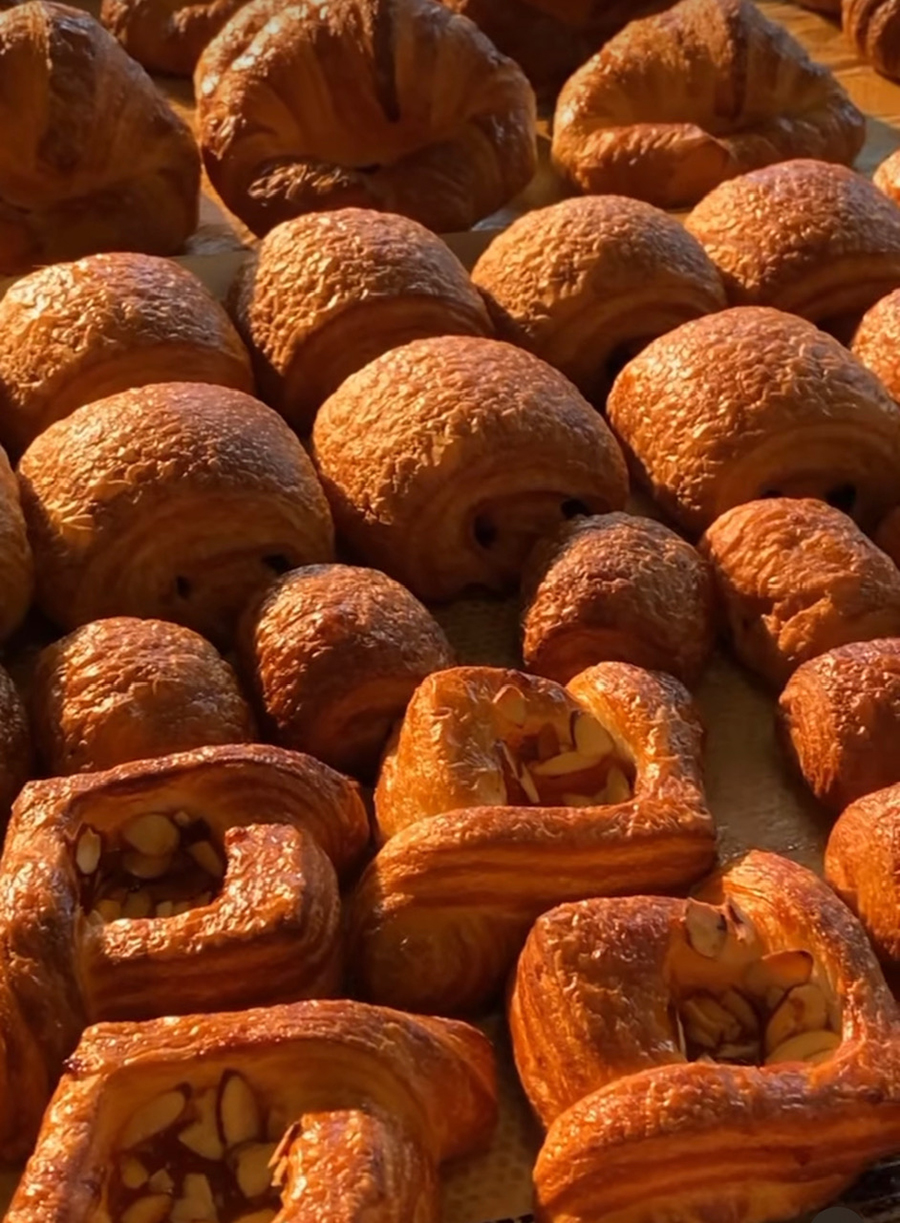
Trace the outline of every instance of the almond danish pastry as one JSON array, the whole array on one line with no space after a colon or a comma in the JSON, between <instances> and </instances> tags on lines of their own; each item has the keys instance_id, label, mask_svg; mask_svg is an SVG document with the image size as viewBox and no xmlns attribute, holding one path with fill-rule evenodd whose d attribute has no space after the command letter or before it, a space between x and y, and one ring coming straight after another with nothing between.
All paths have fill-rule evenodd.
<instances>
[{"instance_id":1,"label":"almond danish pastry","mask_svg":"<svg viewBox=\"0 0 900 1223\"><path fill-rule=\"evenodd\" d=\"M0 864L0 1095L0 1157L13 1159L28 1150L62 1066L86 1025L103 1019L134 1019L262 1005L335 993L341 979L339 878L357 863L368 840L368 817L355 786L320 762L275 748L250 745L207 748L68 779L31 783L16 803Z\"/></svg>"}]
</instances>

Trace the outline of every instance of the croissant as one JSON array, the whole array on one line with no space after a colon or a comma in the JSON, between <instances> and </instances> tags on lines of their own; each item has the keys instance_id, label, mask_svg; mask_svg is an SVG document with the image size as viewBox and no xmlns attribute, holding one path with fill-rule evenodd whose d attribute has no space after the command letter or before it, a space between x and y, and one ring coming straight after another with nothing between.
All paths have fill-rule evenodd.
<instances>
[{"instance_id":1,"label":"croissant","mask_svg":"<svg viewBox=\"0 0 900 1223\"><path fill-rule=\"evenodd\" d=\"M140 1023L101 1024L86 1031L51 1104L36 1148L12 1204L6 1223L86 1219L97 1213L116 1220L232 1220L315 1219L321 1223L438 1223L438 1164L484 1148L493 1134L497 1111L497 1090L492 1046L476 1029L452 1021L411 1016L351 1001L313 1001L245 1012Z\"/></svg>"},{"instance_id":2,"label":"croissant","mask_svg":"<svg viewBox=\"0 0 900 1223\"><path fill-rule=\"evenodd\" d=\"M209 745L245 742L253 738L253 721L232 669L208 642L185 627L156 620L115 617L86 625L40 652L33 675L31 697L32 721L40 754L49 773L56 776L105 769L133 760L155 757Z\"/></svg>"},{"instance_id":3,"label":"croissant","mask_svg":"<svg viewBox=\"0 0 900 1223\"><path fill-rule=\"evenodd\" d=\"M442 630L425 608L403 587L378 571L339 565L300 568L277 581L248 613L241 637L243 669L250 675L272 737L283 746L306 752L343 771L368 777L374 770L395 722L401 718L416 687L432 672L453 666L453 652Z\"/></svg>"},{"instance_id":4,"label":"croissant","mask_svg":"<svg viewBox=\"0 0 900 1223\"><path fill-rule=\"evenodd\" d=\"M31 757L31 741L26 711L12 678L4 668L0 666L0 843L2 839L3 829L13 801L30 775Z\"/></svg>"},{"instance_id":5,"label":"croissant","mask_svg":"<svg viewBox=\"0 0 900 1223\"><path fill-rule=\"evenodd\" d=\"M724 180L771 163L804 156L851 165L865 141L865 118L828 70L814 62L784 28L769 20L748 0L682 0L664 13L631 24L573 75L559 95L554 122L552 154L555 166L573 187L590 194L625 194L664 207L689 207Z\"/></svg>"},{"instance_id":6,"label":"croissant","mask_svg":"<svg viewBox=\"0 0 900 1223\"><path fill-rule=\"evenodd\" d=\"M882 161L876 169L873 178L874 185L896 204L900 202L900 150L896 150Z\"/></svg>"},{"instance_id":7,"label":"croissant","mask_svg":"<svg viewBox=\"0 0 900 1223\"><path fill-rule=\"evenodd\" d=\"M177 116L142 69L90 15L66 6L34 0L0 13L0 72L5 84L0 106L0 129L8 134L0 150L0 274L15 275L41 264L73 259L96 251L125 249L163 255L178 252L197 224L201 160L187 124Z\"/></svg>"},{"instance_id":8,"label":"croissant","mask_svg":"<svg viewBox=\"0 0 900 1223\"><path fill-rule=\"evenodd\" d=\"M686 221L687 228L702 244L720 272L732 305L767 305L802 316L847 339L863 313L883 295L900 285L900 209L863 177L846 168L817 161L799 160L765 168L721 185L696 207Z\"/></svg>"},{"instance_id":9,"label":"croissant","mask_svg":"<svg viewBox=\"0 0 900 1223\"><path fill-rule=\"evenodd\" d=\"M509 1012L516 1062L524 1087L548 1131L534 1171L538 1218L551 1223L567 1221L727 1218L734 1223L756 1223L810 1214L837 1196L871 1163L900 1148L900 1014L859 924L817 875L783 858L755 852L703 887L697 900L675 900L651 896L588 900L559 907L536 921L517 967Z\"/></svg>"},{"instance_id":10,"label":"croissant","mask_svg":"<svg viewBox=\"0 0 900 1223\"><path fill-rule=\"evenodd\" d=\"M563 684L596 662L615 660L673 674L687 684L697 680L713 649L715 633L714 588L709 566L692 546L658 522L619 513L599 517L574 519L552 537L537 543L523 577L523 656L527 669Z\"/></svg>"},{"instance_id":11,"label":"croissant","mask_svg":"<svg viewBox=\"0 0 900 1223\"><path fill-rule=\"evenodd\" d=\"M830 650L797 668L779 701L780 719L788 749L817 799L837 814L855 800L900 781L900 765L895 746L900 736L900 642L897 638L854 642Z\"/></svg>"},{"instance_id":12,"label":"croissant","mask_svg":"<svg viewBox=\"0 0 900 1223\"><path fill-rule=\"evenodd\" d=\"M492 329L484 303L457 257L437 236L407 218L366 209L347 209L298 217L275 228L259 245L232 290L232 308L238 327L252 353L261 396L301 432L308 432L320 406L349 376L385 352L420 338L444 334L491 335Z\"/></svg>"},{"instance_id":13,"label":"croissant","mask_svg":"<svg viewBox=\"0 0 900 1223\"><path fill-rule=\"evenodd\" d=\"M39 435L18 465L24 508L37 560L39 605L51 619L66 629L117 614L159 618L181 623L216 642L228 641L244 604L277 575L304 563L331 560L334 539L328 507L307 454L278 414L240 391L200 384L171 383L125 392L83 407Z\"/></svg>"},{"instance_id":14,"label":"croissant","mask_svg":"<svg viewBox=\"0 0 900 1223\"><path fill-rule=\"evenodd\" d=\"M142 254L115 253L90 256L75 263L45 267L16 282L0 301L0 333L5 338L0 353L0 443L18 458L39 433L83 404L150 383L170 381L174 371L186 381L207 382L252 392L253 384L248 355L225 312L197 277L169 260Z\"/></svg>"},{"instance_id":15,"label":"croissant","mask_svg":"<svg viewBox=\"0 0 900 1223\"><path fill-rule=\"evenodd\" d=\"M0 641L5 640L21 624L31 603L34 583L33 559L21 505L17 481L4 451L0 447Z\"/></svg>"},{"instance_id":16,"label":"croissant","mask_svg":"<svg viewBox=\"0 0 900 1223\"><path fill-rule=\"evenodd\" d=\"M897 507L887 514L881 522L875 532L873 538L878 547L890 557L896 565L900 566L900 507Z\"/></svg>"},{"instance_id":17,"label":"croissant","mask_svg":"<svg viewBox=\"0 0 900 1223\"><path fill-rule=\"evenodd\" d=\"M563 372L588 398L601 405L622 365L650 340L688 320L724 308L726 301L718 273L704 252L676 220L638 200L611 196L570 199L523 215L493 241L474 268L473 279L486 298L501 337L521 345Z\"/></svg>"},{"instance_id":18,"label":"croissant","mask_svg":"<svg viewBox=\"0 0 900 1223\"><path fill-rule=\"evenodd\" d=\"M350 955L357 987L369 998L423 1013L472 1013L488 1005L500 990L536 916L566 898L681 888L712 865L716 833L705 803L700 766L702 731L687 692L675 679L611 661L584 671L564 689L549 680L502 669L467 667L440 672L424 681L410 703L396 743L387 752L374 798L378 829L386 843L364 873L352 899L349 917Z\"/></svg>"},{"instance_id":19,"label":"croissant","mask_svg":"<svg viewBox=\"0 0 900 1223\"><path fill-rule=\"evenodd\" d=\"M133 58L153 72L184 76L191 76L202 51L247 0L102 0L100 16L103 23Z\"/></svg>"},{"instance_id":20,"label":"croissant","mask_svg":"<svg viewBox=\"0 0 900 1223\"><path fill-rule=\"evenodd\" d=\"M334 993L341 977L338 880L356 865L369 837L366 811L354 785L313 759L260 745L206 748L71 778L30 784L15 804L0 865L0 1084L0 1157L13 1159L28 1150L58 1075L85 1025L103 1019L130 1019L260 1005Z\"/></svg>"},{"instance_id":21,"label":"croissant","mask_svg":"<svg viewBox=\"0 0 900 1223\"><path fill-rule=\"evenodd\" d=\"M699 547L710 561L726 616L732 645L741 662L781 689L799 665L839 645L900 634L900 570L843 513L817 500L776 498L742 504L726 512L708 529Z\"/></svg>"},{"instance_id":22,"label":"croissant","mask_svg":"<svg viewBox=\"0 0 900 1223\"><path fill-rule=\"evenodd\" d=\"M601 418L562 375L514 346L479 338L441 337L412 343L384 355L347 380L319 411L313 430L314 457L340 533L365 563L384 570L424 600L450 600L471 586L504 591L515 587L525 560L535 540L573 515L622 509L628 493L627 471L619 447Z\"/></svg>"},{"instance_id":23,"label":"croissant","mask_svg":"<svg viewBox=\"0 0 900 1223\"><path fill-rule=\"evenodd\" d=\"M900 399L900 359L895 352L900 340L900 290L896 290L879 300L864 316L853 337L852 350L859 360L873 372L895 400Z\"/></svg>"},{"instance_id":24,"label":"croissant","mask_svg":"<svg viewBox=\"0 0 900 1223\"><path fill-rule=\"evenodd\" d=\"M437 231L464 230L502 206L528 184L536 168L535 98L524 74L469 22L456 17L434 0L329 0L328 5L251 0L205 50L194 74L200 146L208 175L226 205L258 235L299 214L323 209L367 207L406 215Z\"/></svg>"},{"instance_id":25,"label":"croissant","mask_svg":"<svg viewBox=\"0 0 900 1223\"><path fill-rule=\"evenodd\" d=\"M896 79L900 76L900 8L895 0L841 0L842 28L862 58L870 62L877 72Z\"/></svg>"},{"instance_id":26,"label":"croissant","mask_svg":"<svg viewBox=\"0 0 900 1223\"><path fill-rule=\"evenodd\" d=\"M700 532L732 506L766 496L818 497L847 512L865 527L875 524L896 503L900 460L900 411L875 377L834 339L799 318L764 307L739 307L690 322L652 343L619 374L608 401L608 418L630 457L637 475L667 512L688 531Z\"/></svg>"}]
</instances>

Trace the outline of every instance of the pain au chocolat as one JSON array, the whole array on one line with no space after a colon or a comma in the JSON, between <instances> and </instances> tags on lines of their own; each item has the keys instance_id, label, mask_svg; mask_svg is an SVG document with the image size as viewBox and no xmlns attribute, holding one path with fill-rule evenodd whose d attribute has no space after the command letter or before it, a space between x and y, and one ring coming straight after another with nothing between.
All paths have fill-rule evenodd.
<instances>
[{"instance_id":1,"label":"pain au chocolat","mask_svg":"<svg viewBox=\"0 0 900 1223\"><path fill-rule=\"evenodd\" d=\"M513 590L532 544L570 516L622 509L628 493L627 471L619 447L602 419L563 375L515 346L486 339L448 336L414 342L384 355L347 380L319 411L313 430L313 454L340 533L363 561L392 575L422 600L450 600L470 587Z\"/></svg>"},{"instance_id":2,"label":"pain au chocolat","mask_svg":"<svg viewBox=\"0 0 900 1223\"><path fill-rule=\"evenodd\" d=\"M277 226L258 244L231 290L231 308L240 331L251 351L261 396L300 432L308 434L319 406L351 375L383 353L417 339L444 334L491 335L493 330L484 303L461 263L442 240L409 218L365 209L350 208L298 217Z\"/></svg>"},{"instance_id":3,"label":"pain au chocolat","mask_svg":"<svg viewBox=\"0 0 900 1223\"><path fill-rule=\"evenodd\" d=\"M860 925L822 880L801 866L771 854L754 852L706 884L688 901L649 896L591 900L561 906L537 920L517 966L509 1013L516 1063L523 1085L547 1132L534 1171L538 1219L551 1223L728 1217L734 1223L789 1219L816 1211L837 1197L869 1165L900 1148L900 1013Z\"/></svg>"},{"instance_id":4,"label":"pain au chocolat","mask_svg":"<svg viewBox=\"0 0 900 1223\"><path fill-rule=\"evenodd\" d=\"M147 255L117 252L90 256L73 263L49 265L15 282L0 302L0 443L17 458L39 433L80 406L132 388L178 379L230 386L246 392L254 391L249 357L225 311L197 277L170 260Z\"/></svg>"},{"instance_id":5,"label":"pain au chocolat","mask_svg":"<svg viewBox=\"0 0 900 1223\"><path fill-rule=\"evenodd\" d=\"M900 4L895 0L842 0L842 27L860 55L871 64L881 74L896 79L900 78Z\"/></svg>"},{"instance_id":6,"label":"pain au chocolat","mask_svg":"<svg viewBox=\"0 0 900 1223\"><path fill-rule=\"evenodd\" d=\"M18 469L24 505L37 559L39 605L54 622L65 628L116 615L150 617L180 622L218 643L228 642L246 602L277 575L304 563L331 560L334 533L327 504L311 463L295 435L275 412L243 392L204 384L168 383L131 390L82 407L41 434L25 452Z\"/></svg>"},{"instance_id":7,"label":"pain au chocolat","mask_svg":"<svg viewBox=\"0 0 900 1223\"><path fill-rule=\"evenodd\" d=\"M764 168L721 185L702 201L685 221L688 229L701 243L720 272L731 304L769 306L800 315L849 340L862 314L880 298L900 284L900 209L866 179L846 167L813 160L796 160Z\"/></svg>"},{"instance_id":8,"label":"pain au chocolat","mask_svg":"<svg viewBox=\"0 0 900 1223\"><path fill-rule=\"evenodd\" d=\"M619 375L607 403L609 420L629 454L638 477L664 509L687 531L700 532L731 507L767 496L814 497L840 505L868 530L895 504L900 473L900 410L876 378L835 339L795 316L764 307L738 307L689 322L648 345Z\"/></svg>"},{"instance_id":9,"label":"pain au chocolat","mask_svg":"<svg viewBox=\"0 0 900 1223\"><path fill-rule=\"evenodd\" d=\"M837 814L860 797L900 782L900 756L896 749L900 736L900 636L891 638L853 642L826 652L799 667L782 693L779 704L781 726L789 751L817 799Z\"/></svg>"},{"instance_id":10,"label":"pain au chocolat","mask_svg":"<svg viewBox=\"0 0 900 1223\"><path fill-rule=\"evenodd\" d=\"M618 371L646 343L688 320L722 309L727 302L718 272L700 246L676 219L640 201L614 195L572 199L524 214L494 239L474 268L473 280L486 298L500 338L517 343L560 370L591 400L601 406Z\"/></svg>"},{"instance_id":11,"label":"pain au chocolat","mask_svg":"<svg viewBox=\"0 0 900 1223\"><path fill-rule=\"evenodd\" d=\"M6 1223L80 1223L97 1215L130 1223L179 1223L202 1219L233 1223L271 1223L275 1219L314 1219L318 1223L436 1223L440 1217L438 1167L443 1161L483 1150L491 1140L497 1116L497 1086L491 1044L478 1030L457 1022L408 1015L351 1001L299 1002L246 1012L128 1024L100 1024L87 1031L71 1060L43 1124L36 1149L12 1203Z\"/></svg>"},{"instance_id":12,"label":"pain au chocolat","mask_svg":"<svg viewBox=\"0 0 900 1223\"><path fill-rule=\"evenodd\" d=\"M164 255L178 253L197 223L201 163L190 129L162 97L144 71L90 15L68 6L34 0L0 13L0 75L5 83L0 105L0 129L6 133L0 152L0 274L16 275L42 264L72 259L97 251L128 249Z\"/></svg>"},{"instance_id":13,"label":"pain au chocolat","mask_svg":"<svg viewBox=\"0 0 900 1223\"><path fill-rule=\"evenodd\" d=\"M401 585L378 571L343 565L316 565L298 569L276 581L259 602L248 609L240 637L242 665L252 684L270 736L283 746L308 753L345 772L369 777L375 769L393 726L402 716L415 689L430 673L453 666L454 655L442 630L423 605Z\"/></svg>"},{"instance_id":14,"label":"pain au chocolat","mask_svg":"<svg viewBox=\"0 0 900 1223\"><path fill-rule=\"evenodd\" d=\"M4 451L0 447L0 641L7 639L22 622L30 606L34 584L34 564L21 504L17 480Z\"/></svg>"},{"instance_id":15,"label":"pain au chocolat","mask_svg":"<svg viewBox=\"0 0 900 1223\"><path fill-rule=\"evenodd\" d=\"M564 684L594 663L611 660L627 662L648 669L669 672L689 685L697 680L712 651L715 634L715 590L709 565L691 545L659 522L616 512L609 515L576 519L536 545L523 574L523 657L528 670Z\"/></svg>"},{"instance_id":16,"label":"pain au chocolat","mask_svg":"<svg viewBox=\"0 0 900 1223\"><path fill-rule=\"evenodd\" d=\"M275 748L250 745L206 748L75 777L30 784L15 803L0 866L0 1157L13 1159L30 1150L44 1107L85 1025L105 1019L134 1019L253 1006L333 994L341 979L339 879L356 865L369 837L367 814L355 786L320 762Z\"/></svg>"},{"instance_id":17,"label":"pain au chocolat","mask_svg":"<svg viewBox=\"0 0 900 1223\"><path fill-rule=\"evenodd\" d=\"M247 0L102 0L100 15L103 23L132 57L152 72L183 76L191 76L202 51Z\"/></svg>"},{"instance_id":18,"label":"pain au chocolat","mask_svg":"<svg viewBox=\"0 0 900 1223\"><path fill-rule=\"evenodd\" d=\"M800 156L851 164L865 141L865 119L827 68L812 62L800 44L747 0L681 0L667 11L630 24L573 75L561 92L554 117L553 162L570 184L588 194L626 194L666 208L691 206L721 182L758 167Z\"/></svg>"},{"instance_id":19,"label":"pain au chocolat","mask_svg":"<svg viewBox=\"0 0 900 1223\"><path fill-rule=\"evenodd\" d=\"M519 66L498 52L476 26L432 0L329 0L329 4L250 0L203 53L195 74L199 139L207 174L227 206L259 236L286 219L311 211L357 206L404 214L439 232L465 229L502 206L528 184L536 168L535 95Z\"/></svg>"},{"instance_id":20,"label":"pain au chocolat","mask_svg":"<svg viewBox=\"0 0 900 1223\"><path fill-rule=\"evenodd\" d=\"M841 644L888 636L900 636L900 570L845 514L821 501L778 497L737 505L717 519L702 538L701 550L710 562L727 621L731 644L742 662L780 689L799 665Z\"/></svg>"},{"instance_id":21,"label":"pain au chocolat","mask_svg":"<svg viewBox=\"0 0 900 1223\"><path fill-rule=\"evenodd\" d=\"M87 624L40 652L31 678L30 707L38 750L48 774L56 776L106 769L128 761L156 757L209 745L247 742L254 737L253 719L231 667L206 640L183 626L150 619L115 617Z\"/></svg>"},{"instance_id":22,"label":"pain au chocolat","mask_svg":"<svg viewBox=\"0 0 900 1223\"><path fill-rule=\"evenodd\" d=\"M620 663L600 663L562 687L546 679L500 668L462 667L434 674L414 694L395 743L387 751L375 795L377 830L383 846L358 883L349 915L350 959L358 988L370 999L424 1013L470 1013L494 1002L536 916L564 899L684 887L712 865L716 833L705 803L700 764L702 730L686 690L675 679Z\"/></svg>"}]
</instances>

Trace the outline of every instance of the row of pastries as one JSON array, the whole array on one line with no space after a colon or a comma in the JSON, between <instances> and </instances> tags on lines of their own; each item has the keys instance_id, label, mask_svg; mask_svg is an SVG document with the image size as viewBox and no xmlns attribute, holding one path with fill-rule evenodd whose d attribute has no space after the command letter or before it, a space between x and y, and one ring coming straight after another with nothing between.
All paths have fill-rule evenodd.
<instances>
[{"instance_id":1,"label":"row of pastries","mask_svg":"<svg viewBox=\"0 0 900 1223\"><path fill-rule=\"evenodd\" d=\"M21 275L0 301L0 815L7 825L0 867L0 1160L28 1162L5 1223L436 1223L442 1164L489 1148L499 1111L494 1049L476 1022L503 1008L519 1079L544 1133L532 1178L540 1223L782 1221L834 1201L871 1163L900 1150L900 849L900 367L900 164L890 158L872 183L851 169L866 123L837 81L747 0L633 4L580 0L103 1L102 21L44 0L23 0L0 15L0 140L0 271ZM833 822L823 875L761 850L721 863L704 778L704 729L694 697L719 640L771 696L783 763ZM536 167L535 91L556 101L552 159L573 197L526 214L493 240L470 273L434 231L467 227L512 199ZM172 255L195 228L201 160L214 189L259 237L221 303ZM519 669L465 662L449 639L447 609L475 592L519 599ZM137 64L195 76L198 142ZM693 207L683 225L658 206Z\"/></svg>"}]
</instances>

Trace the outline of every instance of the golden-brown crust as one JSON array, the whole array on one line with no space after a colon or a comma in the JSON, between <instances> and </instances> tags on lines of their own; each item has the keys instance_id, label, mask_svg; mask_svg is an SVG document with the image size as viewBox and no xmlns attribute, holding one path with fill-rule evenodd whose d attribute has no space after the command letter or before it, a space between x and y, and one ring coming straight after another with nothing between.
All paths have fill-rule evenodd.
<instances>
[{"instance_id":1,"label":"golden-brown crust","mask_svg":"<svg viewBox=\"0 0 900 1223\"><path fill-rule=\"evenodd\" d=\"M556 166L574 186L587 193L630 195L664 207L689 207L724 180L756 168L799 156L852 164L865 140L865 119L828 69L812 62L793 37L746 0L683 0L665 13L631 24L574 74L559 96L554 123L553 158Z\"/></svg>"},{"instance_id":2,"label":"golden-brown crust","mask_svg":"<svg viewBox=\"0 0 900 1223\"><path fill-rule=\"evenodd\" d=\"M700 532L730 507L767 495L832 498L865 527L873 526L896 501L900 463L900 411L875 377L835 340L804 320L764 307L739 307L690 322L649 345L618 377L608 402L609 420L630 454L639 477L669 514L688 530Z\"/></svg>"},{"instance_id":3,"label":"golden-brown crust","mask_svg":"<svg viewBox=\"0 0 900 1223\"><path fill-rule=\"evenodd\" d=\"M845 643L900 635L900 569L866 537L846 515L818 500L775 498L742 504L724 513L707 531L699 547L711 564L728 625L732 646L741 661L777 688L782 688L798 665Z\"/></svg>"},{"instance_id":4,"label":"golden-brown crust","mask_svg":"<svg viewBox=\"0 0 900 1223\"><path fill-rule=\"evenodd\" d=\"M884 297L869 309L860 323L853 337L852 350L858 359L875 374L895 400L900 400L900 303L900 289Z\"/></svg>"},{"instance_id":5,"label":"golden-brown crust","mask_svg":"<svg viewBox=\"0 0 900 1223\"><path fill-rule=\"evenodd\" d=\"M217 744L244 743L254 738L252 717L231 667L206 640L185 627L156 620L118 617L89 623L41 652L34 671L30 700L36 744L48 773L56 776L107 769L119 764Z\"/></svg>"},{"instance_id":6,"label":"golden-brown crust","mask_svg":"<svg viewBox=\"0 0 900 1223\"><path fill-rule=\"evenodd\" d=\"M535 917L564 898L682 887L708 868L714 858L714 826L705 804L700 765L702 730L685 689L674 679L618 663L603 663L579 675L565 690L545 679L492 668L457 668L426 679L411 702L396 745L387 753L375 799L381 833L393 834L364 873L353 899L350 915L351 960L358 985L368 997L429 1013L465 1013L481 1009L495 999ZM528 804L526 771L505 743L516 733L505 710L510 702L527 735L532 724L586 715L606 729L620 776L618 795L583 799L562 794L563 803ZM538 767L530 769L531 786L547 785ZM567 773L561 787L580 785Z\"/></svg>"},{"instance_id":7,"label":"golden-brown crust","mask_svg":"<svg viewBox=\"0 0 900 1223\"><path fill-rule=\"evenodd\" d=\"M7 671L0 667L0 839L13 801L30 776L32 763L31 740L26 710L15 685Z\"/></svg>"},{"instance_id":8,"label":"golden-brown crust","mask_svg":"<svg viewBox=\"0 0 900 1223\"><path fill-rule=\"evenodd\" d=\"M0 1103L0 1151L9 1159L27 1150L57 1075L87 1022L262 1004L334 992L340 973L338 876L355 866L368 840L368 818L355 786L320 762L275 748L234 744L124 765L109 771L28 785L15 805L0 865L0 1051L6 1055L0 1076L8 1088ZM165 873L146 883L146 854L118 859L140 821L162 816L192 844L202 835L225 877L171 917L154 907L152 888L177 889L180 885ZM112 871L115 883L123 872L137 871L130 885L153 901L134 917L126 903L103 898L104 872Z\"/></svg>"},{"instance_id":9,"label":"golden-brown crust","mask_svg":"<svg viewBox=\"0 0 900 1223\"><path fill-rule=\"evenodd\" d=\"M896 204L900 202L900 148L892 153L880 163L875 172L873 178L874 185Z\"/></svg>"},{"instance_id":10,"label":"golden-brown crust","mask_svg":"<svg viewBox=\"0 0 900 1223\"><path fill-rule=\"evenodd\" d=\"M900 210L864 177L845 167L812 160L796 160L762 169L722 184L702 201L686 220L686 227L703 245L720 272L731 304L772 306L841 332L841 338L848 338L863 312L900 282Z\"/></svg>"},{"instance_id":11,"label":"golden-brown crust","mask_svg":"<svg viewBox=\"0 0 900 1223\"><path fill-rule=\"evenodd\" d=\"M209 177L227 205L258 235L302 212L345 207L368 207L408 215L438 232L465 229L500 207L527 185L536 168L535 97L519 66L499 53L475 26L432 0L397 0L386 8L375 0L332 0L326 5L255 0L244 6L202 55L195 76L200 144Z\"/></svg>"},{"instance_id":12,"label":"golden-brown crust","mask_svg":"<svg viewBox=\"0 0 900 1223\"><path fill-rule=\"evenodd\" d=\"M132 57L152 72L184 76L191 76L202 51L247 0L102 0L100 17L103 23Z\"/></svg>"},{"instance_id":13,"label":"golden-brown crust","mask_svg":"<svg viewBox=\"0 0 900 1223\"><path fill-rule=\"evenodd\" d=\"M825 855L825 875L831 886L861 920L882 962L891 969L895 980L900 956L900 812L900 786L893 785L865 795L847 807L831 831Z\"/></svg>"},{"instance_id":14,"label":"golden-brown crust","mask_svg":"<svg viewBox=\"0 0 900 1223\"><path fill-rule=\"evenodd\" d=\"M301 432L309 432L318 407L346 378L390 349L424 337L446 334L492 335L492 328L484 303L465 270L448 246L424 227L407 218L366 209L351 208L299 217L277 226L261 241L232 288L231 310L253 356L261 396Z\"/></svg>"},{"instance_id":15,"label":"golden-brown crust","mask_svg":"<svg viewBox=\"0 0 900 1223\"><path fill-rule=\"evenodd\" d=\"M18 484L5 452L0 447L0 641L5 640L22 622L31 603L34 585L34 564L21 504Z\"/></svg>"},{"instance_id":16,"label":"golden-brown crust","mask_svg":"<svg viewBox=\"0 0 900 1223\"><path fill-rule=\"evenodd\" d=\"M257 1101L266 1138L282 1139L283 1187L278 1204L286 1218L306 1215L326 1223L365 1218L370 1223L435 1223L439 1217L436 1168L442 1161L483 1149L492 1136L497 1114L496 1074L490 1042L475 1029L451 1021L411 1016L350 1001L300 1002L263 1010L135 1024L102 1024L86 1032L50 1107L36 1150L10 1210L9 1223L27 1223L38 1215L47 1223L70 1223L106 1200L112 1175L121 1157L129 1119L167 1091L222 1087L228 1075L237 1075ZM139 1149L153 1155L153 1140Z\"/></svg>"},{"instance_id":17,"label":"golden-brown crust","mask_svg":"<svg viewBox=\"0 0 900 1223\"><path fill-rule=\"evenodd\" d=\"M284 576L267 591L258 606L249 607L240 636L242 666L253 682L258 700L274 739L285 747L308 753L343 771L368 778L373 773L389 735L419 683L431 673L454 665L453 652L442 630L426 609L403 587L378 571L342 565L308 566Z\"/></svg>"},{"instance_id":18,"label":"golden-brown crust","mask_svg":"<svg viewBox=\"0 0 900 1223\"><path fill-rule=\"evenodd\" d=\"M702 904L651 897L589 900L546 913L535 925L519 963L510 1011L517 1065L527 1090L549 1130L534 1173L541 1220L607 1219L630 1223L664 1212L697 1220L723 1212L737 1222L799 1215L827 1203L868 1165L894 1149L900 1137L900 1016L860 926L820 879L796 864L769 854L753 853L699 890ZM677 1015L685 986L752 991L752 973L769 957L799 951L823 1008L831 1053L814 1065L772 1050L765 1066L687 1061ZM729 961L691 942L692 919L701 910L719 918Z\"/></svg>"},{"instance_id":19,"label":"golden-brown crust","mask_svg":"<svg viewBox=\"0 0 900 1223\"><path fill-rule=\"evenodd\" d=\"M647 204L620 196L575 198L523 215L493 241L474 268L473 279L486 297L501 337L522 345L566 374L593 402L601 403L622 363L644 344L688 320L724 308L726 301L718 273L700 247L679 222Z\"/></svg>"},{"instance_id":20,"label":"golden-brown crust","mask_svg":"<svg viewBox=\"0 0 900 1223\"><path fill-rule=\"evenodd\" d=\"M869 61L879 73L897 79L900 75L900 6L896 0L842 0L841 10L843 30L863 58Z\"/></svg>"},{"instance_id":21,"label":"golden-brown crust","mask_svg":"<svg viewBox=\"0 0 900 1223\"><path fill-rule=\"evenodd\" d=\"M574 513L622 509L627 495L627 473L618 445L601 418L564 377L529 354L510 345L485 339L450 336L418 341L388 353L351 377L321 408L313 429L314 456L340 533L366 563L385 570L424 600L447 600L476 585L496 590L513 589L532 543Z\"/></svg>"},{"instance_id":22,"label":"golden-brown crust","mask_svg":"<svg viewBox=\"0 0 900 1223\"><path fill-rule=\"evenodd\" d=\"M224 310L198 278L172 261L147 255L116 252L43 268L16 282L0 301L0 328L5 340L0 355L0 443L17 457L43 429L81 406L126 390L171 379L174 371L186 381L226 385L249 393L254 390L248 355Z\"/></svg>"},{"instance_id":23,"label":"golden-brown crust","mask_svg":"<svg viewBox=\"0 0 900 1223\"><path fill-rule=\"evenodd\" d=\"M67 628L117 614L154 617L185 624L218 643L227 642L247 601L280 573L302 564L332 559L333 531L327 504L307 454L282 419L272 410L240 391L201 384L173 383L141 387L81 408L40 435L25 453L18 467L24 506L37 559L39 606L57 623Z\"/></svg>"},{"instance_id":24,"label":"golden-brown crust","mask_svg":"<svg viewBox=\"0 0 900 1223\"><path fill-rule=\"evenodd\" d=\"M665 671L690 684L697 680L712 651L715 633L714 588L709 566L693 547L659 522L622 513L576 520L562 528L556 536L538 543L523 574L523 657L528 670L564 684L592 664L607 660L627 662L647 669Z\"/></svg>"},{"instance_id":25,"label":"golden-brown crust","mask_svg":"<svg viewBox=\"0 0 900 1223\"><path fill-rule=\"evenodd\" d=\"M70 259L101 250L137 250L163 255L176 253L196 227L201 166L192 134L142 70L92 17L73 8L37 0L0 14L0 72L6 84L0 106L0 128L16 137L6 140L0 153L0 274L19 274L41 264Z\"/></svg>"},{"instance_id":26,"label":"golden-brown crust","mask_svg":"<svg viewBox=\"0 0 900 1223\"><path fill-rule=\"evenodd\" d=\"M850 643L828 651L798 667L782 694L779 703L781 724L789 750L817 799L837 813L860 797L900 782L900 756L895 749L900 736L900 640L894 638Z\"/></svg>"}]
</instances>

